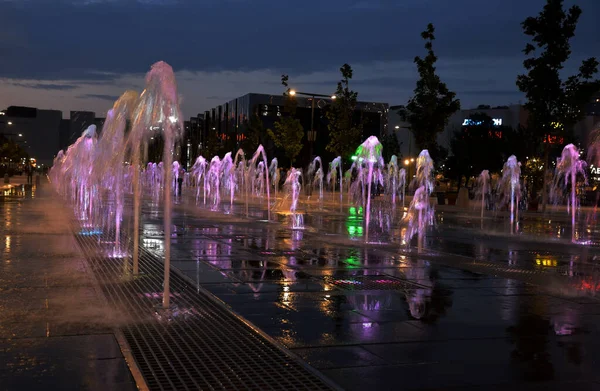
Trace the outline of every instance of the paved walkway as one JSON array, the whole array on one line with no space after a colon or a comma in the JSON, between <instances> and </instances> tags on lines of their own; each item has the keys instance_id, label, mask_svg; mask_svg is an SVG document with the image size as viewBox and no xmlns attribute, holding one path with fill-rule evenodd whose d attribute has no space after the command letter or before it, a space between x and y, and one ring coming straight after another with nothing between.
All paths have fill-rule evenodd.
<instances>
[{"instance_id":1,"label":"paved walkway","mask_svg":"<svg viewBox=\"0 0 600 391\"><path fill-rule=\"evenodd\" d=\"M335 221L336 216L324 216L319 226L294 231L282 224L251 221L185 205L176 206L174 216L175 234L172 240L172 263L197 284L216 295L244 317L286 346L345 389L412 390L592 390L600 390L600 376L595 369L597 350L600 343L600 302L574 291L558 289L562 280L540 279L552 283L544 286L531 284L518 273L504 273L516 278L486 274L481 269L496 273L496 268L477 266L480 272L469 272L475 260L471 257L427 256L402 255L386 246L363 246L360 242L338 241L327 227L341 226L344 231L351 222ZM160 210L154 205L146 205L143 226L143 245L160 256L163 242ZM492 250L480 262L520 266L522 271L537 267L536 243L520 249L518 259L511 253ZM557 252L559 267L565 263ZM463 250L453 245L450 249Z\"/></svg>"},{"instance_id":2,"label":"paved walkway","mask_svg":"<svg viewBox=\"0 0 600 391\"><path fill-rule=\"evenodd\" d=\"M49 185L27 189L19 188L7 196L0 196L0 353L0 390L137 390L112 330L118 317L100 298L95 290L82 255L77 246L69 226L69 213L54 195Z\"/></svg>"}]
</instances>

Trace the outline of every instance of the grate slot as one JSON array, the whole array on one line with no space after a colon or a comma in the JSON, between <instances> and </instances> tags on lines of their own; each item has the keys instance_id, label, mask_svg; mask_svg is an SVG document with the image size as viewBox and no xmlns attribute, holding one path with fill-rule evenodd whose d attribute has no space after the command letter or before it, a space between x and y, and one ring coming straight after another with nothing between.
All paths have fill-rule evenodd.
<instances>
[{"instance_id":1,"label":"grate slot","mask_svg":"<svg viewBox=\"0 0 600 391\"><path fill-rule=\"evenodd\" d=\"M140 248L139 266L143 276L136 278L123 278L125 270L131 270L130 259L107 258L102 255L110 248L111 231L95 237L76 235L77 241L83 251L109 302L132 319L121 328L150 390L236 390L240 389L265 390L329 390L337 388L309 370L266 338L248 326L230 311L218 304L211 295L198 291L176 272L171 272L171 301L182 313L168 321L157 318L155 307L161 304L163 269L162 261L144 248ZM121 243L127 243L127 238L123 238Z\"/></svg>"}]
</instances>

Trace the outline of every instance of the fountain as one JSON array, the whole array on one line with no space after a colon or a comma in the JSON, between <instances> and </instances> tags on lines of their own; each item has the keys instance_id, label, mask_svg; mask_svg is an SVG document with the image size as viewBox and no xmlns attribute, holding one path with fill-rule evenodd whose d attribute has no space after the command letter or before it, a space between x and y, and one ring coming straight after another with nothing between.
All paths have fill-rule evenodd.
<instances>
[{"instance_id":1,"label":"fountain","mask_svg":"<svg viewBox=\"0 0 600 391\"><path fill-rule=\"evenodd\" d=\"M481 196L481 220L484 216L484 211L487 204L487 199L490 195L490 176L488 170L483 170L480 174L477 179L477 185L476 196Z\"/></svg>"},{"instance_id":2,"label":"fountain","mask_svg":"<svg viewBox=\"0 0 600 391\"><path fill-rule=\"evenodd\" d=\"M557 161L553 191L556 195L556 189L563 189L560 183L564 178L564 189L566 189L570 183L571 186L570 199L567 199L567 211L569 214L569 204L570 206L572 229L572 241L576 242L575 231L575 222L577 206L577 198L576 194L577 188L577 175L582 174L587 183L587 179L585 173L586 162L580 159L580 152L573 144L569 144L564 147L561 156Z\"/></svg>"},{"instance_id":3,"label":"fountain","mask_svg":"<svg viewBox=\"0 0 600 391\"><path fill-rule=\"evenodd\" d=\"M518 205L521 193L520 180L521 169L520 168L521 164L517 160L514 155L511 155L503 167L502 176L498 184L498 191L501 196L502 194L501 204L505 204L510 203L510 215L511 233L515 232L514 231L515 220L518 225ZM517 209L515 211L515 205L517 205Z\"/></svg>"},{"instance_id":4,"label":"fountain","mask_svg":"<svg viewBox=\"0 0 600 391\"><path fill-rule=\"evenodd\" d=\"M434 216L434 209L429 199L434 188L433 173L433 162L427 150L422 150L418 157L416 164L416 175L413 183L417 188L409 206L407 213L404 219L407 223L407 226L404 239L408 246L413 236L417 233L418 241L418 252L422 251L427 228L433 224Z\"/></svg>"},{"instance_id":5,"label":"fountain","mask_svg":"<svg viewBox=\"0 0 600 391\"><path fill-rule=\"evenodd\" d=\"M180 138L183 127L178 101L176 82L172 68L166 63L161 61L154 64L146 76L146 88L141 95L133 117L132 128L128 137L128 144L132 151L132 165L134 169L133 185L134 189L134 229L133 233L134 241L133 257L134 261L134 274L137 274L139 237L140 189L139 179L140 149L143 143L147 143L151 136L150 130L160 130L164 144L163 157L163 194L164 202L164 281L163 308L170 308L170 271L171 204L172 194L170 186L174 147L176 140Z\"/></svg>"},{"instance_id":6,"label":"fountain","mask_svg":"<svg viewBox=\"0 0 600 391\"><path fill-rule=\"evenodd\" d=\"M402 193L402 207L404 211L405 202L406 182L406 170L403 168L398 171L398 186Z\"/></svg>"},{"instance_id":7,"label":"fountain","mask_svg":"<svg viewBox=\"0 0 600 391\"><path fill-rule=\"evenodd\" d=\"M279 180L279 173L278 162L277 158L273 158L270 165L269 166L269 174L271 179L271 183L274 189L275 195L275 199L277 199Z\"/></svg>"},{"instance_id":8,"label":"fountain","mask_svg":"<svg viewBox=\"0 0 600 391\"><path fill-rule=\"evenodd\" d=\"M314 158L314 159L309 166L307 174L307 180L310 184L311 188L318 184L319 192L319 201L322 202L323 200L323 168L321 158L318 156ZM316 167L318 163L318 168Z\"/></svg>"},{"instance_id":9,"label":"fountain","mask_svg":"<svg viewBox=\"0 0 600 391\"><path fill-rule=\"evenodd\" d=\"M204 204L206 204L206 174L207 162L205 158L201 156L199 156L194 164L191 169L191 172L195 180L196 184L196 202L197 204L200 192L201 185L201 180L205 181L203 187L202 185L204 196Z\"/></svg>"},{"instance_id":10,"label":"fountain","mask_svg":"<svg viewBox=\"0 0 600 391\"><path fill-rule=\"evenodd\" d=\"M181 171L181 167L179 162L175 160L172 164L172 170L173 176L172 185L173 191L176 196L179 196L178 189L179 189L178 185L178 181Z\"/></svg>"},{"instance_id":11,"label":"fountain","mask_svg":"<svg viewBox=\"0 0 600 391\"><path fill-rule=\"evenodd\" d=\"M299 229L303 228L303 217L301 213L297 213L298 202L301 191L301 185L300 180L302 176L301 171L295 168L291 168L287 176L284 186L286 190L286 198L291 197L290 213L291 217L291 224L293 229Z\"/></svg>"},{"instance_id":12,"label":"fountain","mask_svg":"<svg viewBox=\"0 0 600 391\"><path fill-rule=\"evenodd\" d=\"M266 167L268 167L266 154L263 146L259 145L251 160L250 165L252 169L248 171L251 172L251 175L254 174L254 167L256 167L256 163L262 155L263 161L263 165L264 173L258 175L264 175L266 180L267 198L267 221L270 221L270 193L269 178L269 174Z\"/></svg>"},{"instance_id":13,"label":"fountain","mask_svg":"<svg viewBox=\"0 0 600 391\"><path fill-rule=\"evenodd\" d=\"M375 163L383 167L382 149L382 145L375 136L371 136L362 144L357 148L355 155L359 161L364 160L368 168L368 172L365 177L363 177L364 173L361 172L361 179L363 182L363 197L364 195L364 182L366 179L367 187L366 198L365 231L365 241L368 242L369 230L371 198L371 186L374 178L373 173Z\"/></svg>"},{"instance_id":14,"label":"fountain","mask_svg":"<svg viewBox=\"0 0 600 391\"><path fill-rule=\"evenodd\" d=\"M248 217L249 210L248 205L249 200L248 193L248 182L247 178L248 172L246 165L245 152L240 148L235 155L233 163L234 167L237 171L237 175L239 178L238 183L240 183L242 191L244 192L245 199L245 203L246 217Z\"/></svg>"},{"instance_id":15,"label":"fountain","mask_svg":"<svg viewBox=\"0 0 600 391\"><path fill-rule=\"evenodd\" d=\"M229 190L230 194L230 213L233 213L233 204L236 186L236 173L235 169L236 167L231 157L232 153L228 152L224 157L221 162L222 166L222 174L224 178L224 183L225 187Z\"/></svg>"},{"instance_id":16,"label":"fountain","mask_svg":"<svg viewBox=\"0 0 600 391\"><path fill-rule=\"evenodd\" d=\"M218 208L220 203L220 186L221 188L222 162L218 156L214 156L211 161L208 169L206 186L207 184L207 190L209 197L212 195L213 200L211 209L215 212Z\"/></svg>"},{"instance_id":17,"label":"fountain","mask_svg":"<svg viewBox=\"0 0 600 391\"><path fill-rule=\"evenodd\" d=\"M392 155L389 162L387 166L388 170L386 177L386 191L391 197L392 208L395 208L396 204L397 183L398 179L398 172L397 157L396 155Z\"/></svg>"},{"instance_id":18,"label":"fountain","mask_svg":"<svg viewBox=\"0 0 600 391\"><path fill-rule=\"evenodd\" d=\"M96 150L96 160L103 163L95 166L95 170L94 174L96 183L104 183L106 189L114 196L115 220L115 239L113 253L113 257L122 257L124 254L120 246L121 224L123 214L124 198L124 181L125 172L124 168L125 154L126 150L124 140L126 127L138 98L138 94L133 91L127 91L115 102L113 108L107 112L107 116Z\"/></svg>"},{"instance_id":19,"label":"fountain","mask_svg":"<svg viewBox=\"0 0 600 391\"><path fill-rule=\"evenodd\" d=\"M343 202L343 184L342 163L341 156L337 156L332 162L331 161L328 176L328 182L331 182L332 186L332 194L335 199L335 191L336 179L339 177L340 204L341 209Z\"/></svg>"}]
</instances>

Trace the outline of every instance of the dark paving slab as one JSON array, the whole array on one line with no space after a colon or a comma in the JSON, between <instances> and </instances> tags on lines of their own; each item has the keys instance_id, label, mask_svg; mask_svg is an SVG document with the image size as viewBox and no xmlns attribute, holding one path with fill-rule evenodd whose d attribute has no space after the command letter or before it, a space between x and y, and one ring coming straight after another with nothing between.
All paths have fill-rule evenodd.
<instances>
[{"instance_id":1,"label":"dark paving slab","mask_svg":"<svg viewBox=\"0 0 600 391\"><path fill-rule=\"evenodd\" d=\"M112 310L98 297L85 266L84 259L75 242L69 224L69 212L54 196L48 185L28 190L18 196L18 202L0 201L0 311L0 390L136 390L136 386L112 332L114 326L121 317Z\"/></svg>"},{"instance_id":2,"label":"dark paving slab","mask_svg":"<svg viewBox=\"0 0 600 391\"><path fill-rule=\"evenodd\" d=\"M429 236L427 245L435 252L421 256L399 251L396 246L363 246L356 227L350 229L345 214L305 215L306 231L293 231L275 223L268 224L220 217L218 222L212 221L214 214L183 202L174 217L175 226L200 227L212 222L210 231L189 239L177 238L181 253L187 252L191 257L178 260L178 266L193 281L217 296L235 311L279 341L346 389L534 390L575 388L600 389L594 367L597 363L594 353L600 334L600 301L570 284L582 276L593 276L585 262L592 262L595 250L549 245L520 236L506 246L508 236L489 237L473 235L479 227L444 215L450 229L443 223ZM221 273L226 280L215 282L205 268L196 268L197 261ZM537 231L532 222L524 234Z\"/></svg>"}]
</instances>

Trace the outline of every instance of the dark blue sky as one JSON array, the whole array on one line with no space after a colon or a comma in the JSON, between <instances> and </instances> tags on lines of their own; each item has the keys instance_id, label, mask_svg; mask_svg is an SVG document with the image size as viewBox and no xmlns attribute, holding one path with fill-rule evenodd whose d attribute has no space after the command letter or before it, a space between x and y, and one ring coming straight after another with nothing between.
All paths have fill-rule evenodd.
<instances>
[{"instance_id":1,"label":"dark blue sky","mask_svg":"<svg viewBox=\"0 0 600 391\"><path fill-rule=\"evenodd\" d=\"M517 73L522 72L524 37L519 22L541 10L546 0L326 0L39 0L0 0L2 19L0 23L0 75L3 84L0 105L18 104L60 109L91 109L101 113L111 105L110 101L126 89L142 89L143 75L155 61L164 60L176 69L185 116L189 116L247 92L280 93L279 79L280 73L288 73L293 86L317 92L332 92L339 77L338 68L346 61L355 68L354 88L362 99L404 104L410 95L417 77L412 58L424 52L419 34L430 21L436 26L435 50L439 57L439 73L467 108L481 103L498 104L516 103L521 97L514 83ZM567 5L578 4L584 10L573 45L573 59L600 55L600 30L596 19L600 12L600 1L596 0L565 1Z\"/></svg>"}]
</instances>

